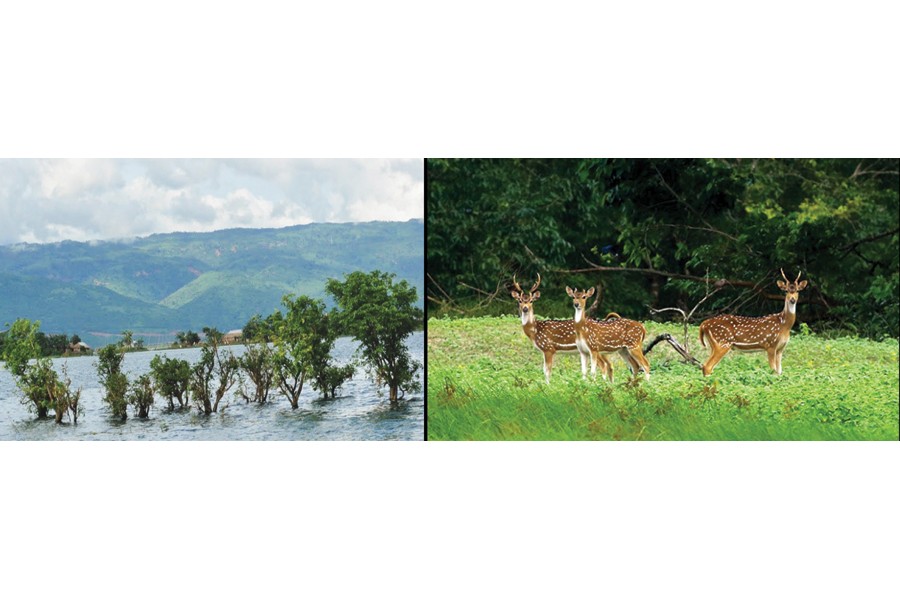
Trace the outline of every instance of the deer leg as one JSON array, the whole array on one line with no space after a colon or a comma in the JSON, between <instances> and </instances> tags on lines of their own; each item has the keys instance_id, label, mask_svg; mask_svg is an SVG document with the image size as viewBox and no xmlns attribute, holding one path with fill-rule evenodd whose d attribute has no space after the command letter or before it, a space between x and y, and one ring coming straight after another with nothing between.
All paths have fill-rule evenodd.
<instances>
[{"instance_id":1,"label":"deer leg","mask_svg":"<svg viewBox=\"0 0 900 600\"><path fill-rule=\"evenodd\" d=\"M594 354L595 367L599 363L602 377L607 381L612 382L613 378L612 371L612 367L611 362L607 360L603 354L598 352Z\"/></svg>"},{"instance_id":2,"label":"deer leg","mask_svg":"<svg viewBox=\"0 0 900 600\"><path fill-rule=\"evenodd\" d=\"M640 365L644 372L644 377L648 382L650 379L650 366L649 362L644 355L640 347L639 346L632 349L628 349L628 353L631 360Z\"/></svg>"},{"instance_id":3,"label":"deer leg","mask_svg":"<svg viewBox=\"0 0 900 600\"><path fill-rule=\"evenodd\" d=\"M550 382L550 376L552 371L553 359L553 352L544 352L544 359L543 368L545 376L546 383L549 384Z\"/></svg>"},{"instance_id":4,"label":"deer leg","mask_svg":"<svg viewBox=\"0 0 900 600\"><path fill-rule=\"evenodd\" d=\"M618 353L628 366L632 374L632 375L636 375L640 368L636 361L634 360L625 348L621 348L623 349L618 350Z\"/></svg>"},{"instance_id":5,"label":"deer leg","mask_svg":"<svg viewBox=\"0 0 900 600\"><path fill-rule=\"evenodd\" d=\"M587 378L587 370L588 356L579 350L579 354L581 362L582 378L585 379Z\"/></svg>"},{"instance_id":6,"label":"deer leg","mask_svg":"<svg viewBox=\"0 0 900 600\"><path fill-rule=\"evenodd\" d=\"M780 376L782 373L782 359L784 348L785 347L783 347L778 350L776 354L778 373Z\"/></svg>"},{"instance_id":7,"label":"deer leg","mask_svg":"<svg viewBox=\"0 0 900 600\"><path fill-rule=\"evenodd\" d=\"M602 355L598 353L597 357L597 361L600 365L601 370L601 374L604 380L612 381L612 367L610 362Z\"/></svg>"},{"instance_id":8,"label":"deer leg","mask_svg":"<svg viewBox=\"0 0 900 600\"><path fill-rule=\"evenodd\" d=\"M781 371L779 363L779 357L777 349L772 348L767 351L769 365L776 374L781 375Z\"/></svg>"},{"instance_id":9,"label":"deer leg","mask_svg":"<svg viewBox=\"0 0 900 600\"><path fill-rule=\"evenodd\" d=\"M709 376L717 364L730 350L730 346L719 346L713 345L713 348L709 358L702 367L702 369L704 376Z\"/></svg>"}]
</instances>

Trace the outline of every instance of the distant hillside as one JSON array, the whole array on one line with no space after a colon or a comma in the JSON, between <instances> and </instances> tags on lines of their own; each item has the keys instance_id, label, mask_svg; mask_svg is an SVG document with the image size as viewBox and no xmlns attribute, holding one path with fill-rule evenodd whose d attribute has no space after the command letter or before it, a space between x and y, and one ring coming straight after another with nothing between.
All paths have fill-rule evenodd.
<instances>
[{"instance_id":1,"label":"distant hillside","mask_svg":"<svg viewBox=\"0 0 900 600\"><path fill-rule=\"evenodd\" d=\"M328 277L339 278L354 270L393 272L416 287L423 307L424 273L424 225L420 219L403 223L385 222L304 225L278 229L235 229L206 233L159 234L127 241L70 242L0 246L0 326L19 317L41 320L43 331L85 334L91 331L116 333L126 329L163 332L214 326L224 330L241 326L255 313L267 314L280 306L281 297L286 293L305 294L326 299L323 286Z\"/></svg>"}]
</instances>

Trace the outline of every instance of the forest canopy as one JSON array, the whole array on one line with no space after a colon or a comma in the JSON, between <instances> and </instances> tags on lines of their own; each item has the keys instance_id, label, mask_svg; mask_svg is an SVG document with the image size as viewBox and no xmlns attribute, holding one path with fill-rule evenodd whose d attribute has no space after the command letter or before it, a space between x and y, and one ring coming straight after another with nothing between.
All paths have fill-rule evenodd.
<instances>
[{"instance_id":1,"label":"forest canopy","mask_svg":"<svg viewBox=\"0 0 900 600\"><path fill-rule=\"evenodd\" d=\"M515 275L521 283L533 283L540 272L542 296L536 311L543 316L566 317L573 311L563 288L597 286L601 293L596 312L615 311L630 318L649 319L652 309L667 307L691 308L708 296L693 321L721 312L758 315L780 311L784 296L774 285L782 268L792 281L800 270L810 285L800 297L799 319L815 330L840 330L877 338L898 336L900 176L899 159L428 159L426 167L428 198L427 263L428 316L516 313L506 287Z\"/></svg>"}]
</instances>

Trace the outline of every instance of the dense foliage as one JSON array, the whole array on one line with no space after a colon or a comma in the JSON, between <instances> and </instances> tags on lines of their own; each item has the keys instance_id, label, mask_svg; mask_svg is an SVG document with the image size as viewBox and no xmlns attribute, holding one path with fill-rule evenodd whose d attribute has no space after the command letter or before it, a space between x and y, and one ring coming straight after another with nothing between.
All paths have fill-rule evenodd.
<instances>
[{"instance_id":1,"label":"dense foliage","mask_svg":"<svg viewBox=\"0 0 900 600\"><path fill-rule=\"evenodd\" d=\"M239 367L238 359L230 352L221 351L220 346L221 334L214 329L204 328L207 338L201 349L201 358L192 368L189 386L190 393L199 411L207 415L218 412L219 403L229 389L233 387L237 381L237 374Z\"/></svg>"},{"instance_id":2,"label":"dense foliage","mask_svg":"<svg viewBox=\"0 0 900 600\"><path fill-rule=\"evenodd\" d=\"M405 344L407 337L422 326L423 311L416 306L417 292L404 280L394 283L394 274L384 273L376 270L370 273L356 272L347 275L344 282L330 278L326 286L328 293L334 297L341 310L334 317L343 329L360 342L359 353L377 383L388 386L390 403L395 406L405 392L414 392L422 389L416 374L421 365L412 359Z\"/></svg>"},{"instance_id":3,"label":"dense foliage","mask_svg":"<svg viewBox=\"0 0 900 600\"><path fill-rule=\"evenodd\" d=\"M65 415L71 415L72 423L76 422L79 411L79 401L81 390L72 390L70 381L63 368L63 379L54 371L51 359L42 356L42 351L39 344L40 322L18 319L9 328L4 337L4 343L0 351L0 357L4 362L4 366L12 373L18 387L23 394L21 401L40 418L46 418L52 409L57 423L61 422Z\"/></svg>"},{"instance_id":4,"label":"dense foliage","mask_svg":"<svg viewBox=\"0 0 900 600\"><path fill-rule=\"evenodd\" d=\"M128 404L134 407L137 411L139 418L147 418L149 415L149 410L154 402L154 391L150 375L144 374L138 377L131 385L127 398Z\"/></svg>"},{"instance_id":5,"label":"dense foliage","mask_svg":"<svg viewBox=\"0 0 900 600\"><path fill-rule=\"evenodd\" d=\"M98 361L96 365L101 384L105 390L103 401L109 405L112 416L117 419L127 420L127 411L128 401L126 396L128 389L128 379L121 369L125 354L125 349L121 344L104 346L97 353Z\"/></svg>"},{"instance_id":6,"label":"dense foliage","mask_svg":"<svg viewBox=\"0 0 900 600\"><path fill-rule=\"evenodd\" d=\"M544 281L543 311L554 316L568 316L568 302L562 286L587 287L597 284L604 292L598 308L647 319L650 307L691 307L710 292L715 292L697 315L698 319L723 309L750 314L775 313L782 298L773 285L781 267L792 277L800 270L810 279L809 291L801 296L800 318L817 328L834 327L873 337L898 336L900 285L898 263L899 168L897 159L772 160L673 159L465 160L430 159L426 166L429 187L427 265L429 314L470 314L477 303L481 312L497 314L516 311L504 289L514 274L532 282L539 271Z\"/></svg>"},{"instance_id":7,"label":"dense foliage","mask_svg":"<svg viewBox=\"0 0 900 600\"><path fill-rule=\"evenodd\" d=\"M156 391L168 401L169 410L175 409L174 400L178 400L179 409L189 404L189 389L191 374L191 365L187 360L175 359L157 355L150 361L151 373Z\"/></svg>"}]
</instances>

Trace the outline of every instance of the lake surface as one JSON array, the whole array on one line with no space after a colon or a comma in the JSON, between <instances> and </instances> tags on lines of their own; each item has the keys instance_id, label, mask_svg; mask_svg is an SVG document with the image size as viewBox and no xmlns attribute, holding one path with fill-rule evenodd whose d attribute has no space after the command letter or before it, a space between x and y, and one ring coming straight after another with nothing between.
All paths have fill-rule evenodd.
<instances>
[{"instance_id":1,"label":"lake surface","mask_svg":"<svg viewBox=\"0 0 900 600\"><path fill-rule=\"evenodd\" d=\"M74 388L83 387L80 402L83 411L76 424L66 423L57 425L52 418L37 420L20 401L21 396L10 373L4 368L0 368L0 440L249 440L424 440L424 392L407 396L396 409L392 409L387 398L387 388L378 388L366 375L362 366L338 392L338 398L323 400L307 381L302 392L299 408L294 411L284 396L271 396L268 403L259 405L234 397L232 388L220 402L218 414L203 415L195 408L167 411L168 401L158 395L147 419L138 419L130 406L128 419L124 423L110 418L108 406L102 401L103 393L96 370L96 356L55 359L57 373L65 362ZM149 371L150 360L158 354L186 360L193 364L201 358L199 348L125 354L123 370L131 379ZM341 338L336 341L332 356L335 364L342 365L350 361L358 345L350 338ZM424 334L416 331L407 342L412 358L424 363ZM244 352L244 346L227 347L238 356Z\"/></svg>"}]
</instances>

